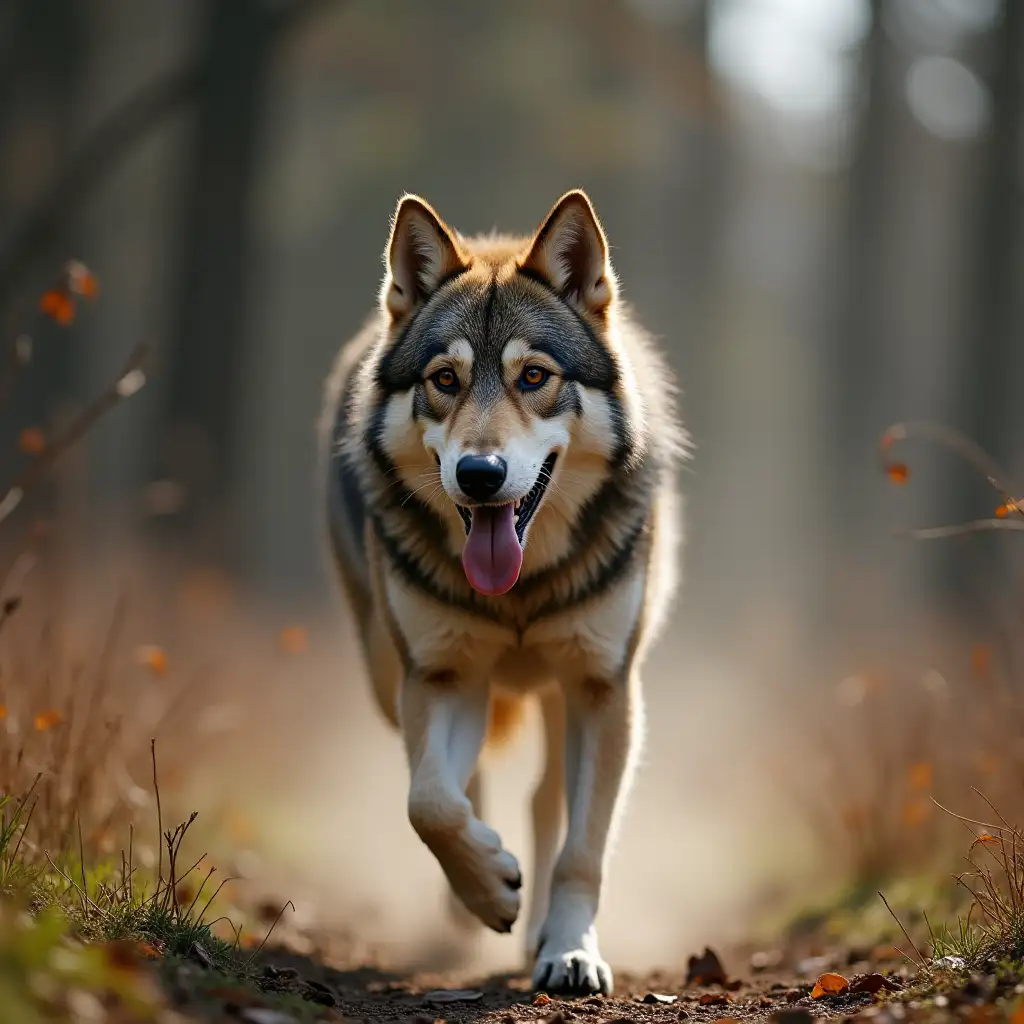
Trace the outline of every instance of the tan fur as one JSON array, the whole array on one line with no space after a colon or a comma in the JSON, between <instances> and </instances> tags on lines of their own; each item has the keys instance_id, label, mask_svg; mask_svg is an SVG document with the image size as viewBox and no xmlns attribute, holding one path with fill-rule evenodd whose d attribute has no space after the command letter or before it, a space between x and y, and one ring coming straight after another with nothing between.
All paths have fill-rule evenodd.
<instances>
[{"instance_id":1,"label":"tan fur","mask_svg":"<svg viewBox=\"0 0 1024 1024\"><path fill-rule=\"evenodd\" d=\"M463 907L491 929L509 930L519 914L519 867L481 817L479 753L512 740L529 698L539 699L545 724L546 766L533 798L535 881L527 938L537 986L572 992L611 991L611 973L600 956L594 927L609 843L642 739L643 713L639 671L647 647L662 624L674 589L679 530L672 469L686 442L674 416L669 374L655 349L619 298L604 233L585 194L571 191L556 203L533 236L467 238L445 225L425 200L405 196L393 220L377 314L342 352L328 382L320 432L333 561L358 627L371 680L382 714L402 731L410 766L409 819L440 863ZM497 453L505 466L493 503L522 502L520 579L505 593L488 596L470 588L460 558L474 501L461 490L462 457ZM570 811L560 853L558 844L566 793ZM530 367L541 384L527 387L522 374Z\"/></svg>"}]
</instances>

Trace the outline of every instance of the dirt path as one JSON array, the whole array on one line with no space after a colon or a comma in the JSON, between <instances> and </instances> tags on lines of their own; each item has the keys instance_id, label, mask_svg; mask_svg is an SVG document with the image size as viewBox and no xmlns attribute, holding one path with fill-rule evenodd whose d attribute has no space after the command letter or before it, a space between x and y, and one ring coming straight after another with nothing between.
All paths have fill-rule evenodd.
<instances>
[{"instance_id":1,"label":"dirt path","mask_svg":"<svg viewBox=\"0 0 1024 1024\"><path fill-rule=\"evenodd\" d=\"M264 956L264 993L222 987L211 989L201 984L202 967L193 963L179 966L179 981L171 986L177 1008L198 1020L247 1020L257 1024L284 1024L289 1020L355 1020L428 1024L440 1020L449 1024L533 1022L595 1024L629 1021L648 1024L686 1020L712 1023L723 1018L752 1022L774 1019L790 1024L800 1024L814 1017L852 1018L875 1002L877 997L865 992L811 999L812 978L779 972L718 984L687 985L687 971L660 971L647 975L617 974L615 996L564 999L532 994L527 975L505 974L478 978L461 973L403 974L371 967L341 963L331 966L312 958L271 951ZM870 973L874 964L858 964ZM269 1016L271 1007L284 1016Z\"/></svg>"}]
</instances>

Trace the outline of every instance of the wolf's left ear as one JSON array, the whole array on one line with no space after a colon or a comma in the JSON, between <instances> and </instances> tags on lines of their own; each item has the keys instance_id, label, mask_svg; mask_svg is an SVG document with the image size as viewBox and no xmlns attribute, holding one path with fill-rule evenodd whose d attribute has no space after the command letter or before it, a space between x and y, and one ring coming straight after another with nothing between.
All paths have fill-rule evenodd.
<instances>
[{"instance_id":1,"label":"wolf's left ear","mask_svg":"<svg viewBox=\"0 0 1024 1024\"><path fill-rule=\"evenodd\" d=\"M465 258L453 234L427 202L413 195L404 195L396 208L386 254L387 272L382 296L385 307L395 319L405 316L434 292L447 276L464 268Z\"/></svg>"},{"instance_id":2,"label":"wolf's left ear","mask_svg":"<svg viewBox=\"0 0 1024 1024\"><path fill-rule=\"evenodd\" d=\"M584 312L599 316L605 313L615 294L615 280L608 258L608 248L605 236L588 196L580 189L567 193L557 202L534 237L528 254L521 265L523 269L541 276L563 297Z\"/></svg>"}]
</instances>

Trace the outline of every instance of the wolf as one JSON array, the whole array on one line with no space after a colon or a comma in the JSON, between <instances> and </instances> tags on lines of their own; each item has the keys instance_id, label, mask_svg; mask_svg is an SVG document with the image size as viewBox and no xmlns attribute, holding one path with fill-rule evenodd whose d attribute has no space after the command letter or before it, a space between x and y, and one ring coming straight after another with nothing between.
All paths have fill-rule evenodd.
<instances>
[{"instance_id":1,"label":"wolf","mask_svg":"<svg viewBox=\"0 0 1024 1024\"><path fill-rule=\"evenodd\" d=\"M522 875L517 861L483 819L479 758L483 749L509 739L529 698L539 703L545 736L545 763L532 797L533 881L525 940L535 989L567 993L611 993L613 974L600 954L596 925L609 845L644 735L640 667L673 599L682 524L675 484L678 460L688 454L687 436L676 417L674 380L656 347L620 296L604 230L586 193L576 189L561 196L533 236L464 236L444 222L424 198L405 194L393 213L377 310L339 353L326 385L320 436L327 537L338 577L355 622L374 694L384 717L401 731L409 764L408 818L436 859L465 910L491 929L508 933L520 915Z\"/></svg>"}]
</instances>

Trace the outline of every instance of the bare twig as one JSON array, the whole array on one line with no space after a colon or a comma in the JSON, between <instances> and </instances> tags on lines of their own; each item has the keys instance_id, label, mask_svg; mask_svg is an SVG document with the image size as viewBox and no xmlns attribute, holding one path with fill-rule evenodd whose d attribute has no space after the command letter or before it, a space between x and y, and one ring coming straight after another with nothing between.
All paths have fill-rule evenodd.
<instances>
[{"instance_id":1,"label":"bare twig","mask_svg":"<svg viewBox=\"0 0 1024 1024\"><path fill-rule=\"evenodd\" d=\"M158 869L157 888L159 889L163 881L162 868L162 838L163 834L162 823L162 811L161 800L158 782L157 765L155 749L155 737L151 742L151 753L153 780L158 819Z\"/></svg>"},{"instance_id":2,"label":"bare twig","mask_svg":"<svg viewBox=\"0 0 1024 1024\"><path fill-rule=\"evenodd\" d=\"M149 347L140 344L134 349L120 374L107 391L92 402L66 429L62 434L33 461L8 489L0 502L0 524L20 505L26 493L39 483L51 466L87 432L105 413L140 389L146 381L143 365Z\"/></svg>"},{"instance_id":3,"label":"bare twig","mask_svg":"<svg viewBox=\"0 0 1024 1024\"><path fill-rule=\"evenodd\" d=\"M879 896L889 912L898 925L919 959L918 967L924 967L925 963L925 959L916 945L916 944L900 920L895 914L881 891L877 891Z\"/></svg>"},{"instance_id":4,"label":"bare twig","mask_svg":"<svg viewBox=\"0 0 1024 1024\"><path fill-rule=\"evenodd\" d=\"M887 453L893 442L911 439L929 440L957 454L984 476L987 481L1007 502L1012 502L1013 498L1004 482L1004 475L995 460L976 443L956 430L927 421L893 423L884 433L882 439L882 455Z\"/></svg>"},{"instance_id":5,"label":"bare twig","mask_svg":"<svg viewBox=\"0 0 1024 1024\"><path fill-rule=\"evenodd\" d=\"M94 902L85 890L82 889L76 881L56 864L50 856L48 852L44 854L51 867L55 871L61 876L75 889L80 892L86 904L90 906L105 917L108 916L107 911Z\"/></svg>"},{"instance_id":6,"label":"bare twig","mask_svg":"<svg viewBox=\"0 0 1024 1024\"><path fill-rule=\"evenodd\" d=\"M992 518L968 521L963 523L936 527L912 529L894 529L892 534L919 540L945 539L950 537L963 536L981 532L1000 530L1011 531L1024 531L1024 521L1013 519L1000 519Z\"/></svg>"},{"instance_id":7,"label":"bare twig","mask_svg":"<svg viewBox=\"0 0 1024 1024\"><path fill-rule=\"evenodd\" d=\"M258 954L262 951L280 920L285 910L289 907L295 912L295 907L290 899L282 907L266 935L248 959L244 962L243 967L250 966Z\"/></svg>"},{"instance_id":8,"label":"bare twig","mask_svg":"<svg viewBox=\"0 0 1024 1024\"><path fill-rule=\"evenodd\" d=\"M187 66L162 77L140 89L96 127L0 252L0 312L5 308L24 280L59 238L61 230L74 212L124 155L168 117L184 108L200 94L211 72L212 56L204 54ZM264 30L269 34L281 33L300 24L305 17L328 6L327 0L292 0L284 3L264 3Z\"/></svg>"}]
</instances>

